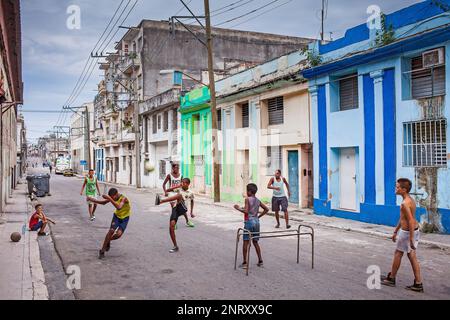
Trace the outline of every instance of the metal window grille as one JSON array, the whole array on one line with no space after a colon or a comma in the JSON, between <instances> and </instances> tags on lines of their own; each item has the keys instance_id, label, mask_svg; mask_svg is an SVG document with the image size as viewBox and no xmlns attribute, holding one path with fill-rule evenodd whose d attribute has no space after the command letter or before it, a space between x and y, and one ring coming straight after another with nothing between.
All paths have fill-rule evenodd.
<instances>
[{"instance_id":1,"label":"metal window grille","mask_svg":"<svg viewBox=\"0 0 450 320\"><path fill-rule=\"evenodd\" d=\"M249 103L246 103L242 105L242 127L244 128L248 128L249 126Z\"/></svg>"},{"instance_id":2,"label":"metal window grille","mask_svg":"<svg viewBox=\"0 0 450 320\"><path fill-rule=\"evenodd\" d=\"M157 127L159 131L161 128L161 123L162 125L161 121L161 117L162 116L158 115L157 120Z\"/></svg>"},{"instance_id":3,"label":"metal window grille","mask_svg":"<svg viewBox=\"0 0 450 320\"><path fill-rule=\"evenodd\" d=\"M284 99L282 96L274 98L268 100L269 125L276 125L283 124L284 122Z\"/></svg>"},{"instance_id":4,"label":"metal window grille","mask_svg":"<svg viewBox=\"0 0 450 320\"><path fill-rule=\"evenodd\" d=\"M282 170L282 150L281 146L273 147L274 146L271 146L267 147L267 166L266 166L270 171Z\"/></svg>"},{"instance_id":5,"label":"metal window grille","mask_svg":"<svg viewBox=\"0 0 450 320\"><path fill-rule=\"evenodd\" d=\"M422 56L421 56L411 59L411 81L412 99L418 99L427 98L445 95L445 88L446 84L445 73L445 66L439 66L428 68L423 68L423 60Z\"/></svg>"},{"instance_id":6,"label":"metal window grille","mask_svg":"<svg viewBox=\"0 0 450 320\"><path fill-rule=\"evenodd\" d=\"M350 76L346 76L345 79L339 80L339 91L340 111L350 110L358 108L358 78L357 74L355 74Z\"/></svg>"},{"instance_id":7,"label":"metal window grille","mask_svg":"<svg viewBox=\"0 0 450 320\"><path fill-rule=\"evenodd\" d=\"M165 111L163 114L163 131L166 132L168 131L169 125L169 121L168 117L169 119L168 111Z\"/></svg>"},{"instance_id":8,"label":"metal window grille","mask_svg":"<svg viewBox=\"0 0 450 320\"><path fill-rule=\"evenodd\" d=\"M403 160L404 166L411 167L447 167L447 154L446 145L447 141L446 136L446 128L447 124L445 119L441 119L437 120L428 120L405 123L403 125Z\"/></svg>"}]
</instances>

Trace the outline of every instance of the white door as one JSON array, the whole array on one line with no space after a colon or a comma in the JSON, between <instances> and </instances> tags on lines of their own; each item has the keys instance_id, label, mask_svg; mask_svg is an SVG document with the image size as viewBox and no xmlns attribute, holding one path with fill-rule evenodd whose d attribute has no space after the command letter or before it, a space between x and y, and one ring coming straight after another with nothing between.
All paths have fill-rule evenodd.
<instances>
[{"instance_id":1,"label":"white door","mask_svg":"<svg viewBox=\"0 0 450 320\"><path fill-rule=\"evenodd\" d=\"M356 211L357 207L356 206L356 163L355 148L347 148L341 149L340 156L340 208L345 210L349 210Z\"/></svg>"}]
</instances>

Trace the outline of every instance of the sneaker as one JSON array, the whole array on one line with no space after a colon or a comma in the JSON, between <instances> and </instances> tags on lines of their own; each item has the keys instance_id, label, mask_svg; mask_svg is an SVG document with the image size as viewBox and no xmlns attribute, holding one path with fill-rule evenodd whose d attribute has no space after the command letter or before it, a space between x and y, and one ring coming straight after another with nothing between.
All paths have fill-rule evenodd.
<instances>
[{"instance_id":1,"label":"sneaker","mask_svg":"<svg viewBox=\"0 0 450 320\"><path fill-rule=\"evenodd\" d=\"M274 227L277 229L281 228L280 227L280 225L278 224Z\"/></svg>"},{"instance_id":2,"label":"sneaker","mask_svg":"<svg viewBox=\"0 0 450 320\"><path fill-rule=\"evenodd\" d=\"M418 284L414 281L414 284L410 286L407 286L406 289L409 290L416 292L423 293L424 291L423 285L422 283Z\"/></svg>"},{"instance_id":3,"label":"sneaker","mask_svg":"<svg viewBox=\"0 0 450 320\"><path fill-rule=\"evenodd\" d=\"M286 229L290 229L291 227L291 225L287 225L286 228Z\"/></svg>"},{"instance_id":4,"label":"sneaker","mask_svg":"<svg viewBox=\"0 0 450 320\"><path fill-rule=\"evenodd\" d=\"M39 231L38 236L44 236L42 237L47 236L50 234L47 232L40 232Z\"/></svg>"},{"instance_id":5,"label":"sneaker","mask_svg":"<svg viewBox=\"0 0 450 320\"><path fill-rule=\"evenodd\" d=\"M160 195L156 195L155 204L157 206L159 206L161 202Z\"/></svg>"},{"instance_id":6,"label":"sneaker","mask_svg":"<svg viewBox=\"0 0 450 320\"><path fill-rule=\"evenodd\" d=\"M259 261L261 262L258 262L257 266L259 267L263 267L264 265L263 266L263 261Z\"/></svg>"},{"instance_id":7,"label":"sneaker","mask_svg":"<svg viewBox=\"0 0 450 320\"><path fill-rule=\"evenodd\" d=\"M95 215L94 217L93 215L90 219L91 222L95 221L96 219Z\"/></svg>"},{"instance_id":8,"label":"sneaker","mask_svg":"<svg viewBox=\"0 0 450 320\"><path fill-rule=\"evenodd\" d=\"M386 276L382 276L381 279L381 284L392 287L394 287L396 286L396 282L395 278L391 278L391 273L387 273L389 274Z\"/></svg>"},{"instance_id":9,"label":"sneaker","mask_svg":"<svg viewBox=\"0 0 450 320\"><path fill-rule=\"evenodd\" d=\"M242 269L247 269L248 266L247 263L243 263L238 267Z\"/></svg>"},{"instance_id":10,"label":"sneaker","mask_svg":"<svg viewBox=\"0 0 450 320\"><path fill-rule=\"evenodd\" d=\"M104 253L101 249L99 252L99 259L101 259L105 258L105 251Z\"/></svg>"},{"instance_id":11,"label":"sneaker","mask_svg":"<svg viewBox=\"0 0 450 320\"><path fill-rule=\"evenodd\" d=\"M190 221L189 220L186 224L187 228L188 227L194 228L195 227L194 223L193 223Z\"/></svg>"},{"instance_id":12,"label":"sneaker","mask_svg":"<svg viewBox=\"0 0 450 320\"><path fill-rule=\"evenodd\" d=\"M173 248L168 252L172 253L176 253L180 250L179 249L178 247L175 247Z\"/></svg>"}]
</instances>

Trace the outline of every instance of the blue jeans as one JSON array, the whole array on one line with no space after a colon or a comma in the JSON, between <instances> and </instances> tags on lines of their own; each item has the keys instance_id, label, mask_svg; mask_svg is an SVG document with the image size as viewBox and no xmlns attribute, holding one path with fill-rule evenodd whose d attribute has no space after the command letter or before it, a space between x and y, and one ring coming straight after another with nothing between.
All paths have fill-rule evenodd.
<instances>
[{"instance_id":1,"label":"blue jeans","mask_svg":"<svg viewBox=\"0 0 450 320\"><path fill-rule=\"evenodd\" d=\"M247 230L252 233L252 240L255 241L259 241L260 231L260 225L259 220L255 219L251 219L247 221L246 221L244 225L245 230ZM250 236L246 231L243 236L244 241L248 241L250 240Z\"/></svg>"}]
</instances>

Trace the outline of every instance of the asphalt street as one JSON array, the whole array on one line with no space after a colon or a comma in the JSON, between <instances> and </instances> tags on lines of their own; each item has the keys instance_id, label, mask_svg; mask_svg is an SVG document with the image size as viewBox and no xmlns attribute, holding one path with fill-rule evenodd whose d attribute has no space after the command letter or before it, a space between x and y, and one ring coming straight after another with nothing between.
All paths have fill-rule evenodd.
<instances>
[{"instance_id":1,"label":"asphalt street","mask_svg":"<svg viewBox=\"0 0 450 320\"><path fill-rule=\"evenodd\" d=\"M194 208L196 228L187 228L181 218L177 232L180 253L170 254L171 244L168 231L170 211L169 205L154 206L155 194L121 186L118 190L131 200L133 213L123 238L112 243L112 248L104 260L98 260L98 251L109 228L113 212L113 205L101 206L97 210L95 222L90 222L85 197L80 195L82 180L78 178L51 175L51 197L39 199L48 215L58 223L51 227L52 236L40 239L41 258L51 299L264 299L450 299L450 252L422 245L418 250L424 281L425 294L419 294L405 290L404 286L412 284L413 278L409 262L405 256L398 276L396 288L368 289L366 284L369 276L366 272L369 266L376 265L385 273L389 270L395 245L389 240L367 235L324 227L315 227L316 236L315 269L311 270L311 249L308 237L301 240L300 264L296 263L296 238L264 239L260 241L265 266L259 269L256 265L256 256L252 247L251 269L248 278L243 269L234 270L234 254L237 229L243 226L243 215L231 208L232 204L227 208L197 203ZM73 265L81 268L81 289L70 291L66 288L64 270ZM275 218L268 216L261 220L262 231L274 230ZM239 264L242 255L239 250ZM102 192L107 188L101 185Z\"/></svg>"}]
</instances>

